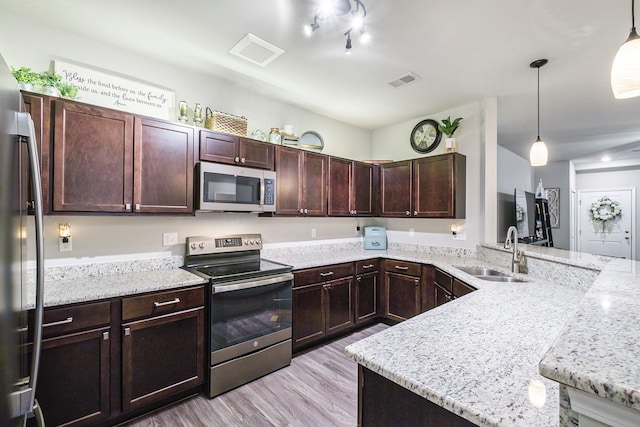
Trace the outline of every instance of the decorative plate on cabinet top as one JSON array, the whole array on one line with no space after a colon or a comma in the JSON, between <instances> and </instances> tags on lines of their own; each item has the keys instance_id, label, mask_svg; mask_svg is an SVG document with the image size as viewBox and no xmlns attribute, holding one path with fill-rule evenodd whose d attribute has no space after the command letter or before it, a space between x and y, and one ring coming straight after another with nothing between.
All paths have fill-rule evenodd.
<instances>
[{"instance_id":1,"label":"decorative plate on cabinet top","mask_svg":"<svg viewBox=\"0 0 640 427\"><path fill-rule=\"evenodd\" d=\"M314 151L321 152L324 147L324 142L322 136L318 133L314 131L306 131L299 137L298 142L298 147L305 149Z\"/></svg>"}]
</instances>

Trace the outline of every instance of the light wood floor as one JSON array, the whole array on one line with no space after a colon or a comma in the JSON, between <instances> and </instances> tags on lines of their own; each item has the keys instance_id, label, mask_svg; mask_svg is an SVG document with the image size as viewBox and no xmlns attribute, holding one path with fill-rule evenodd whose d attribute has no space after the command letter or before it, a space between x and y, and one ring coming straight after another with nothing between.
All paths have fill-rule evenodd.
<instances>
[{"instance_id":1,"label":"light wood floor","mask_svg":"<svg viewBox=\"0 0 640 427\"><path fill-rule=\"evenodd\" d=\"M388 327L381 323L354 333L327 344L294 357L290 366L228 392L213 399L201 395L127 424L126 427L179 427L233 427L237 426L258 427L329 427L333 426L352 427L357 425L357 364L344 356L344 347Z\"/></svg>"}]
</instances>

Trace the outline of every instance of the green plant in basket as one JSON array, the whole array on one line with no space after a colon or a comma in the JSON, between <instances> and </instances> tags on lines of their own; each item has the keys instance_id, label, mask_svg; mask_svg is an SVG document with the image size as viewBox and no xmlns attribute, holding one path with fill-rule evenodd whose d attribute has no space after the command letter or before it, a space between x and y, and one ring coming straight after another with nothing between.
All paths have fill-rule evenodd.
<instances>
[{"instance_id":1,"label":"green plant in basket","mask_svg":"<svg viewBox=\"0 0 640 427\"><path fill-rule=\"evenodd\" d=\"M68 83L62 82L58 85L58 89L60 93L60 96L71 99L75 99L76 98L78 94L78 90L76 86L72 83Z\"/></svg>"},{"instance_id":2,"label":"green plant in basket","mask_svg":"<svg viewBox=\"0 0 640 427\"><path fill-rule=\"evenodd\" d=\"M445 119L443 119L441 124L438 125L438 129L450 139L459 126L463 118L459 117L452 121L450 116Z\"/></svg>"},{"instance_id":3,"label":"green plant in basket","mask_svg":"<svg viewBox=\"0 0 640 427\"><path fill-rule=\"evenodd\" d=\"M12 74L17 82L23 85L30 85L34 87L41 86L43 85L43 81L41 77L41 74L33 71L28 67L20 67L18 70L11 66Z\"/></svg>"},{"instance_id":4,"label":"green plant in basket","mask_svg":"<svg viewBox=\"0 0 640 427\"><path fill-rule=\"evenodd\" d=\"M43 86L49 86L51 87L58 88L62 82L62 77L59 75L53 72L47 71L45 71L39 74L42 80L43 84Z\"/></svg>"}]
</instances>

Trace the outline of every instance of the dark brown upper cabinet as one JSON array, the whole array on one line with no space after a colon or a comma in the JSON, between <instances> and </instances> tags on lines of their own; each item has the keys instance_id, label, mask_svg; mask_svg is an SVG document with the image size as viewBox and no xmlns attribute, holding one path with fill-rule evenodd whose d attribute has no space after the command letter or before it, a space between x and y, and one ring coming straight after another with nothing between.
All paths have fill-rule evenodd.
<instances>
[{"instance_id":1,"label":"dark brown upper cabinet","mask_svg":"<svg viewBox=\"0 0 640 427\"><path fill-rule=\"evenodd\" d=\"M329 216L373 216L374 187L373 184L373 174L374 166L370 164L343 159L335 157L329 157L328 190L328 212Z\"/></svg>"},{"instance_id":2,"label":"dark brown upper cabinet","mask_svg":"<svg viewBox=\"0 0 640 427\"><path fill-rule=\"evenodd\" d=\"M49 214L51 209L50 200L50 144L50 128L49 123L51 98L43 95L31 93L22 93L26 111L29 112L34 123L38 153L38 158L40 165L42 187L43 207L44 214ZM32 186L30 183L29 188L29 204L28 209L29 213L33 213L33 201Z\"/></svg>"},{"instance_id":3,"label":"dark brown upper cabinet","mask_svg":"<svg viewBox=\"0 0 640 427\"><path fill-rule=\"evenodd\" d=\"M56 100L53 104L54 113L53 156L53 211L71 212L162 213L193 213L193 128L163 121L134 116L123 112L68 101Z\"/></svg>"},{"instance_id":4,"label":"dark brown upper cabinet","mask_svg":"<svg viewBox=\"0 0 640 427\"><path fill-rule=\"evenodd\" d=\"M274 170L274 155L275 147L273 144L223 133L205 130L200 130L200 160L251 167L270 170Z\"/></svg>"},{"instance_id":5,"label":"dark brown upper cabinet","mask_svg":"<svg viewBox=\"0 0 640 427\"><path fill-rule=\"evenodd\" d=\"M379 210L380 216L387 217L412 217L412 202L411 198L412 192L412 161L404 161L381 164L379 171L379 179L380 205Z\"/></svg>"},{"instance_id":6,"label":"dark brown upper cabinet","mask_svg":"<svg viewBox=\"0 0 640 427\"><path fill-rule=\"evenodd\" d=\"M276 158L275 162L277 175L276 204L276 214L283 215L310 216L327 216L327 169L328 157L324 155L296 149L279 146L276 149Z\"/></svg>"}]
</instances>

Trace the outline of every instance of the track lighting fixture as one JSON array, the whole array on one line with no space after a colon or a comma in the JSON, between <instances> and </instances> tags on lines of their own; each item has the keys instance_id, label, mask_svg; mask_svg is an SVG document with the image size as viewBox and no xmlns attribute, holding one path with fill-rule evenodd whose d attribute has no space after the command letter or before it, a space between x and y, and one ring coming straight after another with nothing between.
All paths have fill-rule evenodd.
<instances>
[{"instance_id":1,"label":"track lighting fixture","mask_svg":"<svg viewBox=\"0 0 640 427\"><path fill-rule=\"evenodd\" d=\"M541 140L540 136L540 68L548 63L548 59L540 59L532 62L530 65L531 68L537 68L538 72L538 83L537 102L538 118L537 123L538 131L538 135L536 140L532 146L530 152L530 162L532 166L543 166L547 164L548 154L547 148L544 142Z\"/></svg>"},{"instance_id":2,"label":"track lighting fixture","mask_svg":"<svg viewBox=\"0 0 640 427\"><path fill-rule=\"evenodd\" d=\"M620 99L630 98L640 96L640 37L636 31L634 13L634 0L632 0L631 11L632 23L632 27L628 38L625 42L619 49L613 61L611 72L611 85L615 98Z\"/></svg>"},{"instance_id":3,"label":"track lighting fixture","mask_svg":"<svg viewBox=\"0 0 640 427\"><path fill-rule=\"evenodd\" d=\"M306 36L310 36L320 27L318 21L348 15L350 19L348 31L344 33L346 37L346 46L345 53L349 54L351 52L352 44L351 34L352 30L356 31L355 35L359 37L361 43L366 44L370 39L370 35L365 29L365 19L367 14L366 9L361 0L322 0L321 4L317 8L312 23L304 26L304 32Z\"/></svg>"}]
</instances>

